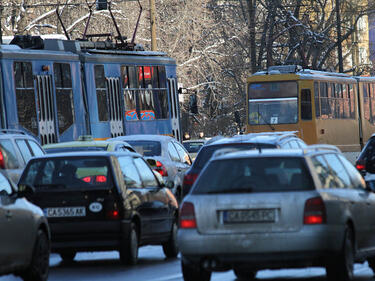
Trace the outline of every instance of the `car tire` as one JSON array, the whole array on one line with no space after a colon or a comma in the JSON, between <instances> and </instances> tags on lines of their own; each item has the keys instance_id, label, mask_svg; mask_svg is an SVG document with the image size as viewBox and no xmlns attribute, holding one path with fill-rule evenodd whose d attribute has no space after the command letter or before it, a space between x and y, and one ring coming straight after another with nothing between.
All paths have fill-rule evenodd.
<instances>
[{"instance_id":1,"label":"car tire","mask_svg":"<svg viewBox=\"0 0 375 281\"><path fill-rule=\"evenodd\" d=\"M20 274L23 280L28 281L45 281L48 279L49 269L50 244L49 238L45 232L39 229L33 251L32 259L30 265L25 271Z\"/></svg>"},{"instance_id":2,"label":"car tire","mask_svg":"<svg viewBox=\"0 0 375 281\"><path fill-rule=\"evenodd\" d=\"M59 254L61 258L64 263L71 263L73 262L76 255L76 252L74 251L62 251L64 252L60 252Z\"/></svg>"},{"instance_id":3,"label":"car tire","mask_svg":"<svg viewBox=\"0 0 375 281\"><path fill-rule=\"evenodd\" d=\"M257 273L257 271L253 270L240 269L234 268L233 270L238 280L255 280L255 277Z\"/></svg>"},{"instance_id":4,"label":"car tire","mask_svg":"<svg viewBox=\"0 0 375 281\"><path fill-rule=\"evenodd\" d=\"M331 259L333 260L326 266L326 269L328 280L352 281L354 276L354 239L353 230L349 227L347 227L344 234L344 239L342 249L340 255L337 256Z\"/></svg>"},{"instance_id":5,"label":"car tire","mask_svg":"<svg viewBox=\"0 0 375 281\"><path fill-rule=\"evenodd\" d=\"M211 277L211 272L204 269L197 264L186 263L182 257L181 264L182 272L184 280L185 281L210 281Z\"/></svg>"},{"instance_id":6,"label":"car tire","mask_svg":"<svg viewBox=\"0 0 375 281\"><path fill-rule=\"evenodd\" d=\"M138 247L139 243L138 238L138 234L136 226L134 223L131 223L129 233L128 239L124 240L119 251L121 263L128 265L133 265L137 264L138 260Z\"/></svg>"},{"instance_id":7,"label":"car tire","mask_svg":"<svg viewBox=\"0 0 375 281\"><path fill-rule=\"evenodd\" d=\"M175 220L172 225L171 235L168 241L162 245L164 254L168 258L176 258L179 252L177 241L177 229L178 231L177 223Z\"/></svg>"}]
</instances>

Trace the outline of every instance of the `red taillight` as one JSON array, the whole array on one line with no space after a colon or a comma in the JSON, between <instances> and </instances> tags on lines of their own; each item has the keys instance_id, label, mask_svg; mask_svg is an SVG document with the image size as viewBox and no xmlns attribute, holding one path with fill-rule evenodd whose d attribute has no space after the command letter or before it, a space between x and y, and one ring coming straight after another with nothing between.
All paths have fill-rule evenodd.
<instances>
[{"instance_id":1,"label":"red taillight","mask_svg":"<svg viewBox=\"0 0 375 281\"><path fill-rule=\"evenodd\" d=\"M326 223L326 215L325 206L323 201L321 197L316 197L314 198L309 199L305 202L304 215L304 224L322 224Z\"/></svg>"},{"instance_id":2,"label":"red taillight","mask_svg":"<svg viewBox=\"0 0 375 281\"><path fill-rule=\"evenodd\" d=\"M106 176L102 175L97 175L99 176L96 176L95 180L97 181L95 182L101 183L105 183L107 180Z\"/></svg>"},{"instance_id":3,"label":"red taillight","mask_svg":"<svg viewBox=\"0 0 375 281\"><path fill-rule=\"evenodd\" d=\"M366 168L365 164L357 163L356 166L357 170L362 171L366 169Z\"/></svg>"},{"instance_id":4,"label":"red taillight","mask_svg":"<svg viewBox=\"0 0 375 281\"><path fill-rule=\"evenodd\" d=\"M91 176L87 176L87 177L82 178L83 181L87 183L90 183L91 181Z\"/></svg>"},{"instance_id":5,"label":"red taillight","mask_svg":"<svg viewBox=\"0 0 375 281\"><path fill-rule=\"evenodd\" d=\"M183 181L183 185L186 186L186 185L188 186L192 186L196 180L198 176L198 174L186 174L184 177Z\"/></svg>"},{"instance_id":6,"label":"red taillight","mask_svg":"<svg viewBox=\"0 0 375 281\"><path fill-rule=\"evenodd\" d=\"M161 176L166 177L168 176L168 173L165 167L160 161L156 161L156 166L155 170L160 173Z\"/></svg>"},{"instance_id":7,"label":"red taillight","mask_svg":"<svg viewBox=\"0 0 375 281\"><path fill-rule=\"evenodd\" d=\"M180 228L184 229L191 228L196 228L197 226L195 217L195 213L194 206L192 203L188 202L184 202L180 210L180 215L179 224Z\"/></svg>"},{"instance_id":8,"label":"red taillight","mask_svg":"<svg viewBox=\"0 0 375 281\"><path fill-rule=\"evenodd\" d=\"M116 220L120 218L120 214L118 210L109 210L111 211L107 212L107 215L109 219Z\"/></svg>"},{"instance_id":9,"label":"red taillight","mask_svg":"<svg viewBox=\"0 0 375 281\"><path fill-rule=\"evenodd\" d=\"M5 169L5 164L3 154L1 150L0 151L0 167L1 169Z\"/></svg>"}]
</instances>

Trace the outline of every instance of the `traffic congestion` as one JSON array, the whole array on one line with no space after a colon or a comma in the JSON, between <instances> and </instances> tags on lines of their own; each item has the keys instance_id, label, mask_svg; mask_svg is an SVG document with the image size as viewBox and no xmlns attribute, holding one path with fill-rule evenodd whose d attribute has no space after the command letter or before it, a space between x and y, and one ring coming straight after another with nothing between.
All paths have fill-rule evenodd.
<instances>
[{"instance_id":1,"label":"traffic congestion","mask_svg":"<svg viewBox=\"0 0 375 281\"><path fill-rule=\"evenodd\" d=\"M70 271L96 264L121 271L121 265L126 269L121 280L133 280L136 271L149 266L148 262L156 264L160 272L164 262L172 269L169 279L145 277L141 280L250 280L261 279L272 271L283 275L288 272L306 273L306 278L323 275L328 280L356 280L358 267L372 279L371 269L375 268L375 217L369 214L375 212L375 186L371 177L373 159L370 139L356 164L349 162L337 147L332 145L308 145L293 132L257 133L216 138L203 142L193 162L185 147L170 137L151 135L119 137L102 142L83 136L79 141L39 147L35 152L28 144L28 154L32 154L21 174L16 185L9 175L14 167L14 150L2 143L7 140L18 148L17 142L25 135L19 132L3 130L1 145L1 228L8 234L2 239L1 264L2 280L57 280L57 269ZM190 168L181 171L183 164ZM80 274L79 281L87 278ZM303 267L308 271L297 271Z\"/></svg>"}]
</instances>

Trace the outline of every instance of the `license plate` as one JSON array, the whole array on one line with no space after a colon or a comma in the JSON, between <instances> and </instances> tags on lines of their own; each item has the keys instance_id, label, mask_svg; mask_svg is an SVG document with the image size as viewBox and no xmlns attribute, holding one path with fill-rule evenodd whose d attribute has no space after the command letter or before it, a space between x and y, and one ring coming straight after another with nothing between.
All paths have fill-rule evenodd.
<instances>
[{"instance_id":1,"label":"license plate","mask_svg":"<svg viewBox=\"0 0 375 281\"><path fill-rule=\"evenodd\" d=\"M44 212L47 217L82 217L86 216L86 208L84 207L59 207L57 208L48 208L44 209Z\"/></svg>"},{"instance_id":2,"label":"license plate","mask_svg":"<svg viewBox=\"0 0 375 281\"><path fill-rule=\"evenodd\" d=\"M230 210L224 211L223 216L224 223L237 223L248 222L252 223L265 222L275 222L275 219L276 215L275 209L251 209L249 210Z\"/></svg>"}]
</instances>

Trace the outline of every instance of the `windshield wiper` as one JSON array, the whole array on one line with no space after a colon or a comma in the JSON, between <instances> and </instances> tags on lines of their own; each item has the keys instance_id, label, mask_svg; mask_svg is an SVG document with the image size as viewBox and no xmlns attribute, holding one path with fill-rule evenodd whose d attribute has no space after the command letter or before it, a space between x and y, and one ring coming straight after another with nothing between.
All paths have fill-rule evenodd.
<instances>
[{"instance_id":1,"label":"windshield wiper","mask_svg":"<svg viewBox=\"0 0 375 281\"><path fill-rule=\"evenodd\" d=\"M260 116L264 123L270 127L272 131L275 131L275 129L270 123L269 124L260 112L259 111L259 107L258 110L258 115Z\"/></svg>"}]
</instances>

